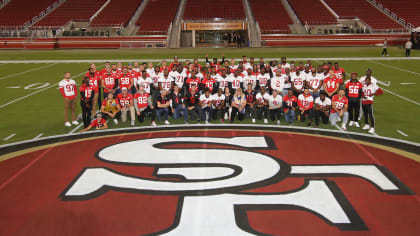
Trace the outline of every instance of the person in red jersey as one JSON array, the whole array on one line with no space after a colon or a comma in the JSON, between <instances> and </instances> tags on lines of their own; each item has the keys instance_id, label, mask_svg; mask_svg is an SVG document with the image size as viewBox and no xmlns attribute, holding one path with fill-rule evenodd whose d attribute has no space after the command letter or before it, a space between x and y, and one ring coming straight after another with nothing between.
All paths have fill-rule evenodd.
<instances>
[{"instance_id":1,"label":"person in red jersey","mask_svg":"<svg viewBox=\"0 0 420 236\"><path fill-rule=\"evenodd\" d=\"M360 127L359 122L358 124L358 119L360 111L360 100L362 96L362 90L363 86L362 83L357 80L357 74L358 73L354 72L351 75L351 80L347 82L345 86L346 96L348 97L349 101L348 107L349 113L349 126L351 126L355 125L356 127Z\"/></svg>"},{"instance_id":2,"label":"person in red jersey","mask_svg":"<svg viewBox=\"0 0 420 236\"><path fill-rule=\"evenodd\" d=\"M346 125L348 121L348 115L349 117L348 108L348 99L345 95L345 93L344 89L340 89L338 93L332 97L332 105L331 107L329 120L333 126L337 127L337 123L339 116L341 120L341 116L343 118L341 127L345 132L346 128Z\"/></svg>"},{"instance_id":3,"label":"person in red jersey","mask_svg":"<svg viewBox=\"0 0 420 236\"><path fill-rule=\"evenodd\" d=\"M216 81L211 75L210 73L207 73L202 82L200 83L202 83L202 87L205 89L207 88L210 92L212 95L214 90L215 92Z\"/></svg>"},{"instance_id":4,"label":"person in red jersey","mask_svg":"<svg viewBox=\"0 0 420 236\"><path fill-rule=\"evenodd\" d=\"M321 91L319 97L318 96L315 100L315 106L314 110L315 118L315 127L317 127L319 126L320 118L321 118L323 123L326 124L328 124L329 116L329 112L331 108L331 101L327 96L326 98L326 93L323 91Z\"/></svg>"},{"instance_id":5,"label":"person in red jersey","mask_svg":"<svg viewBox=\"0 0 420 236\"><path fill-rule=\"evenodd\" d=\"M375 121L373 108L373 104L375 95L381 95L384 93L383 92L377 85L372 83L371 78L372 77L368 77L365 79L365 83L362 89L362 106L364 117L365 127L364 125L363 130L369 130L368 132L372 134L375 134Z\"/></svg>"},{"instance_id":6,"label":"person in red jersey","mask_svg":"<svg viewBox=\"0 0 420 236\"><path fill-rule=\"evenodd\" d=\"M160 72L162 72L166 69L170 70L168 69L170 69L168 65L167 67L167 61L166 60L162 60L161 65L159 68L160 70Z\"/></svg>"},{"instance_id":7,"label":"person in red jersey","mask_svg":"<svg viewBox=\"0 0 420 236\"><path fill-rule=\"evenodd\" d=\"M225 60L224 54L222 54L222 60L219 64L219 62L217 62L217 58L215 58L217 57L213 58L213 62L210 62L208 59L208 55L207 53L205 57L206 61L206 65L207 64L211 66L214 66L217 72L218 71L220 70L220 66L223 65L223 64Z\"/></svg>"},{"instance_id":8,"label":"person in red jersey","mask_svg":"<svg viewBox=\"0 0 420 236\"><path fill-rule=\"evenodd\" d=\"M344 68L339 67L339 63L335 61L333 69L334 71L335 76L340 80L340 84L344 84L343 83L346 79L346 74Z\"/></svg>"},{"instance_id":9,"label":"person in red jersey","mask_svg":"<svg viewBox=\"0 0 420 236\"><path fill-rule=\"evenodd\" d=\"M123 67L122 72L119 78L119 87L122 92L123 87L124 88L126 88L129 93L132 93L132 87L134 83L133 79L132 74L128 73L128 69L127 67Z\"/></svg>"},{"instance_id":10,"label":"person in red jersey","mask_svg":"<svg viewBox=\"0 0 420 236\"><path fill-rule=\"evenodd\" d=\"M283 96L283 101L284 115L286 122L288 122L290 124L294 122L295 118L296 111L297 105L297 98L294 94L292 89L289 89L287 95Z\"/></svg>"},{"instance_id":11,"label":"person in red jersey","mask_svg":"<svg viewBox=\"0 0 420 236\"><path fill-rule=\"evenodd\" d=\"M328 94L326 95L330 98L336 94L339 88L340 80L335 76L334 71L333 69L329 70L329 75L328 77L324 79L323 85L324 87L324 91Z\"/></svg>"},{"instance_id":12,"label":"person in red jersey","mask_svg":"<svg viewBox=\"0 0 420 236\"><path fill-rule=\"evenodd\" d=\"M85 76L86 76L89 78L89 82L92 86L95 91L95 92L92 99L91 110L91 114L96 114L97 104L101 104L101 100L102 100L100 96L101 92L100 83L101 85L101 73L98 71L96 71L96 67L95 64L91 64L91 66Z\"/></svg>"},{"instance_id":13,"label":"person in red jersey","mask_svg":"<svg viewBox=\"0 0 420 236\"><path fill-rule=\"evenodd\" d=\"M168 71L172 71L174 66L176 65L177 66L180 64L178 60L178 57L176 56L174 56L174 60L169 66Z\"/></svg>"},{"instance_id":14,"label":"person in red jersey","mask_svg":"<svg viewBox=\"0 0 420 236\"><path fill-rule=\"evenodd\" d=\"M70 128L71 124L75 125L79 124L76 119L76 102L77 92L76 94L77 88L76 83L75 81L71 79L71 75L70 72L65 72L64 77L64 79L59 82L59 89L64 101L64 114L65 126ZM69 122L68 115L69 111L71 113L72 123Z\"/></svg>"},{"instance_id":15,"label":"person in red jersey","mask_svg":"<svg viewBox=\"0 0 420 236\"><path fill-rule=\"evenodd\" d=\"M193 68L197 68L198 71L201 71L202 69L202 65L200 64L199 63L198 59L195 58L193 61L193 65L192 63Z\"/></svg>"},{"instance_id":16,"label":"person in red jersey","mask_svg":"<svg viewBox=\"0 0 420 236\"><path fill-rule=\"evenodd\" d=\"M298 105L300 113L301 121L301 122L305 122L307 116L308 120L308 126L311 126L311 124L313 116L313 97L312 97L308 88L305 88L303 93L298 96Z\"/></svg>"},{"instance_id":17,"label":"person in red jersey","mask_svg":"<svg viewBox=\"0 0 420 236\"><path fill-rule=\"evenodd\" d=\"M152 126L156 126L155 118L156 114L155 112L155 108L153 104L152 97L150 94L145 92L144 87L143 85L139 85L139 88L137 92L134 96L134 103L137 116L139 122L142 123L144 122L144 117L145 119L146 114L151 113L152 125Z\"/></svg>"},{"instance_id":18,"label":"person in red jersey","mask_svg":"<svg viewBox=\"0 0 420 236\"><path fill-rule=\"evenodd\" d=\"M125 87L122 88L122 93L118 94L117 97L121 107L121 118L122 122L126 122L127 118L127 112L130 112L131 123L131 127L135 125L135 114L134 103L133 99L134 99L132 94L128 93L128 89Z\"/></svg>"},{"instance_id":19,"label":"person in red jersey","mask_svg":"<svg viewBox=\"0 0 420 236\"><path fill-rule=\"evenodd\" d=\"M114 73L113 73L111 69L108 69L106 73L106 74L103 75L101 79L101 85L104 89L104 98L106 98L107 97L109 93L115 93L118 87L118 78L115 76L118 76Z\"/></svg>"},{"instance_id":20,"label":"person in red jersey","mask_svg":"<svg viewBox=\"0 0 420 236\"><path fill-rule=\"evenodd\" d=\"M111 69L111 65L110 62L105 62L105 68L100 71L100 75L101 77L105 74L107 73L108 69Z\"/></svg>"},{"instance_id":21,"label":"person in red jersey","mask_svg":"<svg viewBox=\"0 0 420 236\"><path fill-rule=\"evenodd\" d=\"M113 93L109 93L107 96L107 98L102 102L101 111L101 112L106 120L108 118L113 118L113 123L114 121L115 125L118 125L118 121L121 115L121 107L119 103L118 99L114 98L114 94Z\"/></svg>"},{"instance_id":22,"label":"person in red jersey","mask_svg":"<svg viewBox=\"0 0 420 236\"><path fill-rule=\"evenodd\" d=\"M81 99L80 103L82 111L82 117L84 124L84 128L88 127L91 121L92 109L91 109L93 98L96 92L94 89L92 84L90 84L89 77L85 76L82 81L82 85L80 87L79 92L80 90Z\"/></svg>"},{"instance_id":23,"label":"person in red jersey","mask_svg":"<svg viewBox=\"0 0 420 236\"><path fill-rule=\"evenodd\" d=\"M247 90L245 91L246 103L246 108L245 106L246 114L247 114L246 117L250 117L252 118L252 122L255 123L256 121L256 101L257 103L256 97L256 93L253 89L253 85L252 83L248 83Z\"/></svg>"},{"instance_id":24,"label":"person in red jersey","mask_svg":"<svg viewBox=\"0 0 420 236\"><path fill-rule=\"evenodd\" d=\"M87 127L80 131L80 133L86 132L87 131L93 128L98 129L96 130L107 129L108 127L106 120L101 116L103 115L99 113L98 115L97 113L97 118L92 121Z\"/></svg>"},{"instance_id":25,"label":"person in red jersey","mask_svg":"<svg viewBox=\"0 0 420 236\"><path fill-rule=\"evenodd\" d=\"M201 82L200 78L197 78L196 76L196 72L194 71L192 71L189 78L186 80L187 92L191 92L193 86L197 89L199 89Z\"/></svg>"}]
</instances>

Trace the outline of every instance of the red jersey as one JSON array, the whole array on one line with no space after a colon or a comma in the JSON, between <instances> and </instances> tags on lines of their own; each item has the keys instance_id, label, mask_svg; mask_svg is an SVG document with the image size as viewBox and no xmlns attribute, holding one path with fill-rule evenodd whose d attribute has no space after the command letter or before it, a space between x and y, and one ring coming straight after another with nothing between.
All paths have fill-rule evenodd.
<instances>
[{"instance_id":1,"label":"red jersey","mask_svg":"<svg viewBox=\"0 0 420 236\"><path fill-rule=\"evenodd\" d=\"M284 110L285 110L292 107L293 106L297 103L297 97L293 95L292 96L286 95L284 96L283 97L283 101L286 105L285 107L284 105Z\"/></svg>"},{"instance_id":2,"label":"red jersey","mask_svg":"<svg viewBox=\"0 0 420 236\"><path fill-rule=\"evenodd\" d=\"M124 87L128 89L132 86L132 78L133 78L131 74L127 73L128 74L121 74L120 78L119 79L119 86L121 90Z\"/></svg>"},{"instance_id":3,"label":"red jersey","mask_svg":"<svg viewBox=\"0 0 420 236\"><path fill-rule=\"evenodd\" d=\"M117 78L111 73L112 74L107 74L103 75L102 80L103 82L104 80L104 91L105 93L109 93L108 89L114 89L114 86L115 88Z\"/></svg>"},{"instance_id":4,"label":"red jersey","mask_svg":"<svg viewBox=\"0 0 420 236\"><path fill-rule=\"evenodd\" d=\"M340 81L340 83L343 83L343 75L345 72L346 71L342 68L338 68L337 70L334 66L333 70L335 74L335 75Z\"/></svg>"},{"instance_id":5,"label":"red jersey","mask_svg":"<svg viewBox=\"0 0 420 236\"><path fill-rule=\"evenodd\" d=\"M340 110L344 109L345 105L348 104L348 98L344 96L341 98L340 99L338 94L332 97L332 106L334 103L337 111L342 111ZM336 113L336 112L332 107L330 113Z\"/></svg>"},{"instance_id":6,"label":"red jersey","mask_svg":"<svg viewBox=\"0 0 420 236\"><path fill-rule=\"evenodd\" d=\"M86 99L90 99L92 96L92 91L93 93L94 89L93 85L91 85L87 86L83 84L80 88L79 91L83 93L85 98ZM81 100L83 100L83 97L81 97ZM99 90L94 90L96 91L97 91Z\"/></svg>"},{"instance_id":7,"label":"red jersey","mask_svg":"<svg viewBox=\"0 0 420 236\"><path fill-rule=\"evenodd\" d=\"M141 93L136 93L134 96L135 99L137 99L137 106L139 109L146 108L148 105L148 99L150 95L147 93L139 94Z\"/></svg>"},{"instance_id":8,"label":"red jersey","mask_svg":"<svg viewBox=\"0 0 420 236\"><path fill-rule=\"evenodd\" d=\"M351 98L359 98L361 94L360 94L362 87L363 89L363 84L360 82L358 81L354 82L350 81L346 84L346 88L348 91L348 97Z\"/></svg>"},{"instance_id":9,"label":"red jersey","mask_svg":"<svg viewBox=\"0 0 420 236\"><path fill-rule=\"evenodd\" d=\"M326 92L330 93L334 91L338 86L340 82L339 83L339 79L335 76L333 77L329 77L325 78L324 83L326 86Z\"/></svg>"},{"instance_id":10,"label":"red jersey","mask_svg":"<svg viewBox=\"0 0 420 236\"><path fill-rule=\"evenodd\" d=\"M93 86L93 88L97 93L99 89L99 84L97 83L100 83L101 75L102 74L98 71L95 71L93 76L92 77L88 71L85 75L87 77L89 77L89 84Z\"/></svg>"},{"instance_id":11,"label":"red jersey","mask_svg":"<svg viewBox=\"0 0 420 236\"><path fill-rule=\"evenodd\" d=\"M98 122L98 119L94 119L91 123L90 126L94 128L96 127L100 128L103 127L106 122L106 120L102 118L100 122Z\"/></svg>"},{"instance_id":12,"label":"red jersey","mask_svg":"<svg viewBox=\"0 0 420 236\"><path fill-rule=\"evenodd\" d=\"M205 78L202 82L203 85L204 83L205 88L209 88L210 92L213 92L213 88L215 83L216 83L216 80L213 78Z\"/></svg>"},{"instance_id":13,"label":"red jersey","mask_svg":"<svg viewBox=\"0 0 420 236\"><path fill-rule=\"evenodd\" d=\"M190 88L194 85L198 88L199 86L198 85L200 84L200 80L199 78L191 79L193 78L188 78L186 82L187 83L189 88Z\"/></svg>"},{"instance_id":14,"label":"red jersey","mask_svg":"<svg viewBox=\"0 0 420 236\"><path fill-rule=\"evenodd\" d=\"M123 108L130 104L130 100L131 101L133 100L133 96L131 94L127 93L125 97L122 93L121 93L117 95L117 99L118 99L121 106Z\"/></svg>"},{"instance_id":15,"label":"red jersey","mask_svg":"<svg viewBox=\"0 0 420 236\"><path fill-rule=\"evenodd\" d=\"M298 97L298 105L299 107L304 109L305 111L313 108L313 98L311 94L306 95L304 94L300 94Z\"/></svg>"},{"instance_id":16,"label":"red jersey","mask_svg":"<svg viewBox=\"0 0 420 236\"><path fill-rule=\"evenodd\" d=\"M175 63L177 62L172 62L169 67L169 71L172 71L174 65L177 65L177 67L180 63L179 62Z\"/></svg>"}]
</instances>

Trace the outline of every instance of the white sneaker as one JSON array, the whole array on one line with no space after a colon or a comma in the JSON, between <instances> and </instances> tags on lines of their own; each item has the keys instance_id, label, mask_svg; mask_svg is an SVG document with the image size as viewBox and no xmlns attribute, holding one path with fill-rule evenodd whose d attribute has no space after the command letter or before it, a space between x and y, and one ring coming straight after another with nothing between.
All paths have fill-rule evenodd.
<instances>
[{"instance_id":1,"label":"white sneaker","mask_svg":"<svg viewBox=\"0 0 420 236\"><path fill-rule=\"evenodd\" d=\"M343 131L346 131L347 129L345 125L342 125L341 128Z\"/></svg>"},{"instance_id":2,"label":"white sneaker","mask_svg":"<svg viewBox=\"0 0 420 236\"><path fill-rule=\"evenodd\" d=\"M71 123L69 122L65 122L65 126L67 127L71 127Z\"/></svg>"},{"instance_id":3,"label":"white sneaker","mask_svg":"<svg viewBox=\"0 0 420 236\"><path fill-rule=\"evenodd\" d=\"M167 120L166 119L164 123L167 125L170 125L170 122Z\"/></svg>"},{"instance_id":4,"label":"white sneaker","mask_svg":"<svg viewBox=\"0 0 420 236\"><path fill-rule=\"evenodd\" d=\"M229 113L225 113L224 118L224 120L228 120L229 119L228 114Z\"/></svg>"},{"instance_id":5,"label":"white sneaker","mask_svg":"<svg viewBox=\"0 0 420 236\"><path fill-rule=\"evenodd\" d=\"M115 119L113 121L115 125L118 125L118 121L119 120Z\"/></svg>"},{"instance_id":6,"label":"white sneaker","mask_svg":"<svg viewBox=\"0 0 420 236\"><path fill-rule=\"evenodd\" d=\"M153 126L157 126L156 122L154 121L152 121L151 125Z\"/></svg>"},{"instance_id":7,"label":"white sneaker","mask_svg":"<svg viewBox=\"0 0 420 236\"><path fill-rule=\"evenodd\" d=\"M280 120L277 120L277 125L280 125Z\"/></svg>"},{"instance_id":8,"label":"white sneaker","mask_svg":"<svg viewBox=\"0 0 420 236\"><path fill-rule=\"evenodd\" d=\"M337 120L340 121L341 121L341 119L338 115Z\"/></svg>"},{"instance_id":9,"label":"white sneaker","mask_svg":"<svg viewBox=\"0 0 420 236\"><path fill-rule=\"evenodd\" d=\"M353 126L354 122L355 121L350 121L349 123L349 127Z\"/></svg>"},{"instance_id":10,"label":"white sneaker","mask_svg":"<svg viewBox=\"0 0 420 236\"><path fill-rule=\"evenodd\" d=\"M362 129L364 130L368 130L370 127L371 126L367 124L366 123Z\"/></svg>"},{"instance_id":11,"label":"white sneaker","mask_svg":"<svg viewBox=\"0 0 420 236\"><path fill-rule=\"evenodd\" d=\"M268 122L268 120L266 119L264 119L264 123L267 124Z\"/></svg>"},{"instance_id":12,"label":"white sneaker","mask_svg":"<svg viewBox=\"0 0 420 236\"><path fill-rule=\"evenodd\" d=\"M360 126L358 122L354 122L354 125L358 128L360 128Z\"/></svg>"},{"instance_id":13,"label":"white sneaker","mask_svg":"<svg viewBox=\"0 0 420 236\"><path fill-rule=\"evenodd\" d=\"M256 121L253 117L252 122L252 123L256 123Z\"/></svg>"},{"instance_id":14,"label":"white sneaker","mask_svg":"<svg viewBox=\"0 0 420 236\"><path fill-rule=\"evenodd\" d=\"M73 123L71 124L75 125L79 125L79 122L76 120L75 120L71 122Z\"/></svg>"},{"instance_id":15,"label":"white sneaker","mask_svg":"<svg viewBox=\"0 0 420 236\"><path fill-rule=\"evenodd\" d=\"M373 134L375 134L375 129L373 127L369 129L368 133Z\"/></svg>"},{"instance_id":16,"label":"white sneaker","mask_svg":"<svg viewBox=\"0 0 420 236\"><path fill-rule=\"evenodd\" d=\"M131 122L131 126L135 126L135 121L133 119Z\"/></svg>"}]
</instances>

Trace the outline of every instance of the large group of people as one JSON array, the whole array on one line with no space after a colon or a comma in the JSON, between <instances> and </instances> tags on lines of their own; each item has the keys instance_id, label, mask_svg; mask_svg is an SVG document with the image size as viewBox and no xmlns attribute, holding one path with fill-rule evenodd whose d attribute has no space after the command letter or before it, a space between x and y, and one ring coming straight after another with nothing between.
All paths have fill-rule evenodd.
<instances>
[{"instance_id":1,"label":"large group of people","mask_svg":"<svg viewBox=\"0 0 420 236\"><path fill-rule=\"evenodd\" d=\"M205 64L200 64L198 59L181 61L176 56L170 64L164 60L157 65L150 63L129 63L125 66L121 63L112 64L107 61L103 70L98 70L95 64L91 64L78 89L69 71L64 74L64 79L59 83L60 91L64 99L65 126L79 125L76 119L76 102L79 93L84 128L82 132L92 129L106 129L110 121L116 125L129 119L132 126L136 126L136 119L140 123L150 122L154 127L159 121L169 126L171 116L173 120L182 119L186 124L196 122L208 124L213 121L233 123L237 120L249 119L253 123L260 122L280 125L282 119L289 124L299 121L317 127L330 124L342 130L346 130L348 126L360 127L359 121L364 114L363 129L375 134L375 124L373 105L375 95L379 95L383 92L377 85L377 81L372 75L372 70L367 68L366 75L359 78L357 72L352 72L348 78L344 69L336 62L329 62L314 66L309 59L304 63L287 62L286 57L266 63L264 58L257 59L244 57L237 63L234 59L226 60L223 55L220 61L216 58L209 60L207 54Z\"/></svg>"}]
</instances>

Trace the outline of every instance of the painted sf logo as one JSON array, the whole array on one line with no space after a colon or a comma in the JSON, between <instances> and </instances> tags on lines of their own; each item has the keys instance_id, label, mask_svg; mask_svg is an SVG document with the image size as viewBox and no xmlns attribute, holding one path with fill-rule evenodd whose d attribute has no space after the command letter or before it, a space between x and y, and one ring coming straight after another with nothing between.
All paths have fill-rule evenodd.
<instances>
[{"instance_id":1,"label":"painted sf logo","mask_svg":"<svg viewBox=\"0 0 420 236\"><path fill-rule=\"evenodd\" d=\"M152 166L156 167L156 175L162 177L181 177L181 181L155 180L125 175L106 168L86 168L64 192L61 197L65 200L87 200L103 194L108 190L121 191L134 191L147 194L166 194L179 195L181 199L178 208L178 213L173 226L154 235L256 235L263 234L251 228L245 214L248 209L259 210L270 210L295 209L309 212L342 230L367 230L367 227L336 184L332 181L318 177L339 176L350 176L363 178L376 186L379 190L392 194L412 194L412 192L387 170L383 167L375 165L290 165L280 160L255 151L265 149L277 149L269 137L244 137L224 138L202 137L171 137L139 140L116 144L98 151L98 158L104 161L118 164ZM287 177L303 177L307 177L303 186L293 192L275 193L244 193L240 191L274 184ZM185 145L200 144L209 144L210 148L168 148L164 147L181 144ZM224 147L222 148L211 148L215 145Z\"/></svg>"}]
</instances>

